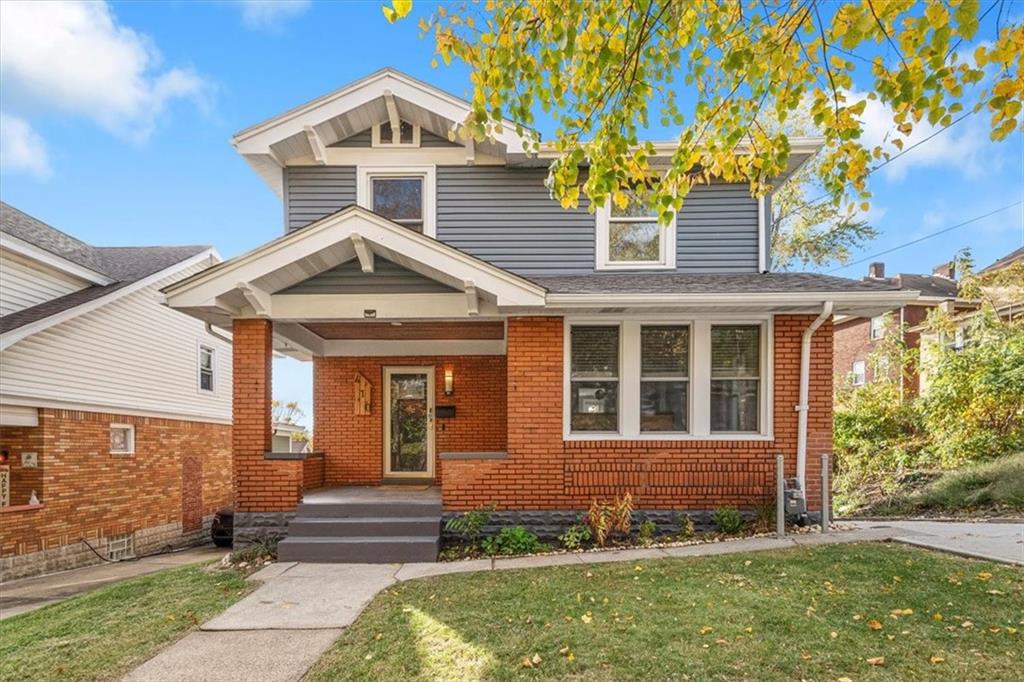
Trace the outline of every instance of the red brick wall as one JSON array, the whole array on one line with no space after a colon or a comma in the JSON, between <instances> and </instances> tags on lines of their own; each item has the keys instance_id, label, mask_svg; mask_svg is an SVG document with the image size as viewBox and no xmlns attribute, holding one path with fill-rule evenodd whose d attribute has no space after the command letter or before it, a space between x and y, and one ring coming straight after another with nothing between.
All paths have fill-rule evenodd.
<instances>
[{"instance_id":1,"label":"red brick wall","mask_svg":"<svg viewBox=\"0 0 1024 682\"><path fill-rule=\"evenodd\" d=\"M231 429L228 425L77 411L40 409L38 427L0 428L0 440L5 449L10 449L12 465L20 466L20 451L27 450L39 452L40 469L35 470L42 485L34 485L42 506L36 509L0 512L0 554L7 557L79 543L81 538L94 539L174 523L190 523L231 503L230 451ZM135 451L133 455L110 455L109 424L128 423L135 425ZM27 503L27 492L11 499L15 506ZM183 508L183 496L192 500L192 505Z\"/></svg>"},{"instance_id":2,"label":"red brick wall","mask_svg":"<svg viewBox=\"0 0 1024 682\"><path fill-rule=\"evenodd\" d=\"M864 361L866 365L866 382L874 380L874 371L866 361L878 342L870 340L870 320L866 318L857 318L836 324L834 334L834 361L833 366L835 387L847 386L853 363L857 361ZM924 323L930 306L919 305L907 305L902 310L902 324L910 329ZM916 372L907 374L904 380L904 393L908 396L917 395L921 383ZM906 332L903 338L908 348L918 348L920 344L920 332ZM898 328L901 323L901 310L897 309L893 313L893 324Z\"/></svg>"},{"instance_id":3,"label":"red brick wall","mask_svg":"<svg viewBox=\"0 0 1024 682\"><path fill-rule=\"evenodd\" d=\"M500 451L505 449L506 438L505 403L506 399L505 356L419 357L327 357L314 359L314 451L325 453L325 478L327 484L379 484L383 475L383 371L385 366L434 366L435 405L455 405L456 418L435 420L435 452ZM371 382L371 409L368 415L355 415L353 382L357 372ZM454 376L454 395L444 396L444 368L451 368ZM438 478L448 462L437 461L435 473Z\"/></svg>"},{"instance_id":4,"label":"red brick wall","mask_svg":"<svg viewBox=\"0 0 1024 682\"><path fill-rule=\"evenodd\" d=\"M815 315L780 315L774 321L774 441L564 441L562 427L563 365L563 322L560 317L510 318L508 326L507 384L508 404L508 458L504 460L446 461L442 489L446 509L466 509L485 504L496 504L499 508L558 509L585 507L595 497L605 497L628 490L634 493L638 504L648 508L709 508L728 504L749 507L772 494L774 483L774 455L785 454L787 476L795 475L800 338ZM819 508L819 456L832 449L832 327L826 322L814 336L812 347L807 477L811 509Z\"/></svg>"},{"instance_id":5,"label":"red brick wall","mask_svg":"<svg viewBox=\"0 0 1024 682\"><path fill-rule=\"evenodd\" d=\"M303 483L302 460L266 460L264 454L272 450L271 412L272 380L272 322L260 319L235 319L233 325L233 423L232 436L234 493L236 511L289 511L294 509L300 497Z\"/></svg>"}]
</instances>

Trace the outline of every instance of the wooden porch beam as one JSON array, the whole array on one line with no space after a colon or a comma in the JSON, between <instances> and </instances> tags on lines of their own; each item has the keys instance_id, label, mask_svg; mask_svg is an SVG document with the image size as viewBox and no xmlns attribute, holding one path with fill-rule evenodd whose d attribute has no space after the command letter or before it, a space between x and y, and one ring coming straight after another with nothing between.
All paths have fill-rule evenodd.
<instances>
[{"instance_id":1,"label":"wooden porch beam","mask_svg":"<svg viewBox=\"0 0 1024 682\"><path fill-rule=\"evenodd\" d=\"M479 314L479 298L476 286L472 280L464 280L464 286L467 302L467 313L471 316L475 316Z\"/></svg>"},{"instance_id":2,"label":"wooden porch beam","mask_svg":"<svg viewBox=\"0 0 1024 682\"><path fill-rule=\"evenodd\" d=\"M397 144L400 140L400 119L392 90L384 90L384 97L387 110L392 131L392 143Z\"/></svg>"},{"instance_id":3,"label":"wooden porch beam","mask_svg":"<svg viewBox=\"0 0 1024 682\"><path fill-rule=\"evenodd\" d=\"M325 145L313 126L306 125L304 130L313 153L315 159L319 165L327 165L327 153Z\"/></svg>"},{"instance_id":4,"label":"wooden porch beam","mask_svg":"<svg viewBox=\"0 0 1024 682\"><path fill-rule=\"evenodd\" d=\"M247 282L238 282L236 287L242 294L257 316L263 318L268 318L272 317L272 298L269 293Z\"/></svg>"},{"instance_id":5,"label":"wooden porch beam","mask_svg":"<svg viewBox=\"0 0 1024 682\"><path fill-rule=\"evenodd\" d=\"M350 236L357 256L363 273L374 273L374 253L368 244L358 232L352 232Z\"/></svg>"}]
</instances>

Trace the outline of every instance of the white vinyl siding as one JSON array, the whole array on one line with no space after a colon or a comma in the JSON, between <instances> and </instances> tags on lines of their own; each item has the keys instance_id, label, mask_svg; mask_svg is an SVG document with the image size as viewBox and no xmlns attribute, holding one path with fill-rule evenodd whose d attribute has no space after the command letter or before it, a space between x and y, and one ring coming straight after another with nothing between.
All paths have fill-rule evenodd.
<instances>
[{"instance_id":1,"label":"white vinyl siding","mask_svg":"<svg viewBox=\"0 0 1024 682\"><path fill-rule=\"evenodd\" d=\"M216 349L214 386L231 386L231 346L207 333L202 322L158 303L158 289L203 269L206 263L185 268L172 276L19 341L5 350L0 358L0 373L3 377L2 396L4 403L36 405L72 405L87 409L229 423L231 419L231 390L218 390L214 393L197 391L197 343Z\"/></svg>"},{"instance_id":2,"label":"white vinyl siding","mask_svg":"<svg viewBox=\"0 0 1024 682\"><path fill-rule=\"evenodd\" d=\"M39 262L8 250L3 250L0 254L0 317L63 296L86 287L90 284L81 279Z\"/></svg>"}]
</instances>

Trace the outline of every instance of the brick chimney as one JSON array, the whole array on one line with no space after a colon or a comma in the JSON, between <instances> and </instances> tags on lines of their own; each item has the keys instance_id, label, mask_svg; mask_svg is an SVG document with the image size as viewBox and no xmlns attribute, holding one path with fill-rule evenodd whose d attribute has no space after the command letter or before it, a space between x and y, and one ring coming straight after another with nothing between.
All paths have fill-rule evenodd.
<instances>
[{"instance_id":1,"label":"brick chimney","mask_svg":"<svg viewBox=\"0 0 1024 682\"><path fill-rule=\"evenodd\" d=\"M932 275L945 278L951 280L956 280L955 261L949 261L938 265L933 268Z\"/></svg>"},{"instance_id":2,"label":"brick chimney","mask_svg":"<svg viewBox=\"0 0 1024 682\"><path fill-rule=\"evenodd\" d=\"M874 279L885 279L885 266L884 262L873 262L869 264L868 273L868 277Z\"/></svg>"}]
</instances>

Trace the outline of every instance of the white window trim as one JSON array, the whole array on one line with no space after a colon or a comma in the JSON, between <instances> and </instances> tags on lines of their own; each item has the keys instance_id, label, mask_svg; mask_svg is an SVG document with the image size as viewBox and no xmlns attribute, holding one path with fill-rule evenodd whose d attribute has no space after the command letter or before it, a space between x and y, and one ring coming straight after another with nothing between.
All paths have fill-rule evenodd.
<instances>
[{"instance_id":1,"label":"white window trim","mask_svg":"<svg viewBox=\"0 0 1024 682\"><path fill-rule=\"evenodd\" d=\"M217 365L218 361L217 356L216 347L210 344L197 341L196 348L196 382L197 392L202 395L216 395L218 386L217 375ZM202 374L202 362L201 364L202 353L204 349L210 351L211 355L212 389L203 389L201 380Z\"/></svg>"},{"instance_id":2,"label":"white window trim","mask_svg":"<svg viewBox=\"0 0 1024 682\"><path fill-rule=\"evenodd\" d=\"M413 138L411 142L403 143L400 140L400 127L392 130L392 139L389 141L381 139L381 128L383 124L376 124L371 127L371 148L392 148L396 147L407 148L418 148L421 144L421 126L410 123L412 127Z\"/></svg>"},{"instance_id":3,"label":"white window trim","mask_svg":"<svg viewBox=\"0 0 1024 682\"><path fill-rule=\"evenodd\" d=\"M866 362L861 360L853 361L851 368L851 384L854 386L863 386L866 382ZM858 364L861 370L858 374Z\"/></svg>"},{"instance_id":4,"label":"white window trim","mask_svg":"<svg viewBox=\"0 0 1024 682\"><path fill-rule=\"evenodd\" d=\"M135 439L135 427L133 424L121 423L111 423L109 426L109 431L116 429L127 429L128 433L128 450L116 450L110 449L110 455L134 455L136 442ZM108 441L109 439L109 432L108 433Z\"/></svg>"},{"instance_id":5,"label":"white window trim","mask_svg":"<svg viewBox=\"0 0 1024 682\"><path fill-rule=\"evenodd\" d=\"M372 179L382 177L412 177L419 176L423 178L423 234L432 238L436 238L436 165L430 165L388 166L380 165L357 166L356 204L372 211Z\"/></svg>"},{"instance_id":6,"label":"white window trim","mask_svg":"<svg viewBox=\"0 0 1024 682\"><path fill-rule=\"evenodd\" d=\"M641 316L591 316L565 317L563 323L563 439L567 441L770 441L774 439L773 315L725 315L675 316L666 314ZM759 379L759 397L760 407L758 432L712 432L710 427L711 355L711 324L745 324L761 326L761 371ZM640 327L644 325L688 325L690 331L689 432L640 432ZM619 392L618 399L619 429L615 432L572 432L571 427L571 327L587 325L619 325Z\"/></svg>"},{"instance_id":7,"label":"white window trim","mask_svg":"<svg viewBox=\"0 0 1024 682\"><path fill-rule=\"evenodd\" d=\"M596 210L595 270L655 270L676 269L677 235L677 220L673 219L669 225L664 226L659 223L660 237L659 252L660 256L658 261L610 261L608 257L610 245L611 205L610 201ZM657 217L615 218L615 222L649 222L658 218Z\"/></svg>"}]
</instances>

